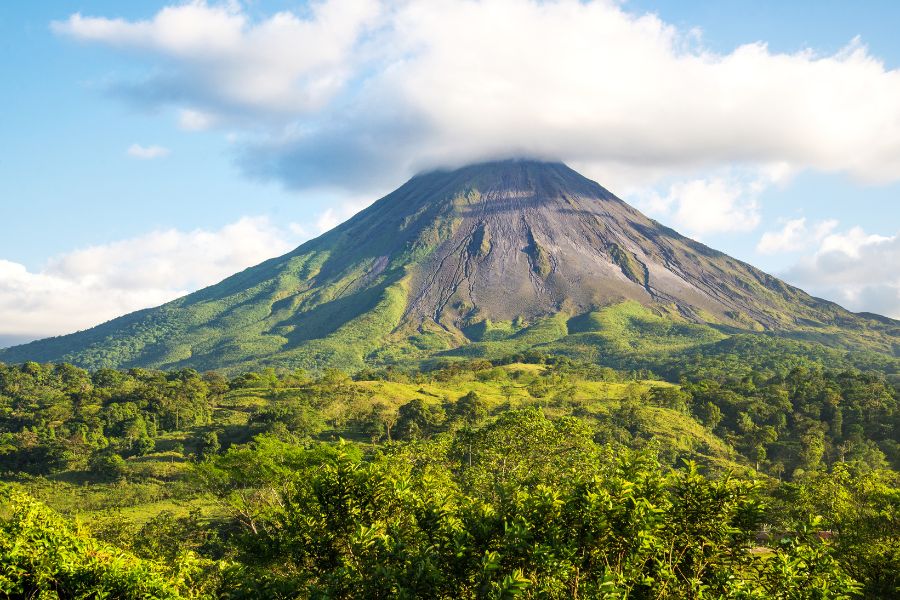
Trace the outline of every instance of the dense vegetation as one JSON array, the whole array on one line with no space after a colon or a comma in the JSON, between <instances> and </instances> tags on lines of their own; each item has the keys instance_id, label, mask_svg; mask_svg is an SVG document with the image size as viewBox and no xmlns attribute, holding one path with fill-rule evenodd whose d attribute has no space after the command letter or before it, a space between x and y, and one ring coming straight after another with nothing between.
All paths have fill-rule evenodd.
<instances>
[{"instance_id":1,"label":"dense vegetation","mask_svg":"<svg viewBox=\"0 0 900 600\"><path fill-rule=\"evenodd\" d=\"M670 383L652 379L648 371L622 371L531 352L496 359L454 362L429 371L366 370L356 374L259 371L226 378L216 373L100 370L91 373L65 364L0 366L0 468L5 479L0 515L0 593L13 597L230 598L356 597L741 598L888 598L900 591L900 496L897 388L879 372L824 368L816 361L776 361L756 371L732 370L728 356L706 356Z\"/></svg>"}]
</instances>

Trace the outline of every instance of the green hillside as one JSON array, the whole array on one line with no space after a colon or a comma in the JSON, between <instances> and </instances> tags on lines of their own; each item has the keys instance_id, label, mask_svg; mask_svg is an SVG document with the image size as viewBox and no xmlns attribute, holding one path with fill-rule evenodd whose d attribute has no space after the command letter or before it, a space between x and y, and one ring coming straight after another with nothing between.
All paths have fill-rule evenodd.
<instances>
[{"instance_id":1,"label":"green hillside","mask_svg":"<svg viewBox=\"0 0 900 600\"><path fill-rule=\"evenodd\" d=\"M505 161L419 175L337 228L289 252L166 305L127 315L85 331L0 350L0 360L8 363L64 361L93 369L134 367L216 369L234 373L264 367L322 369L331 366L356 371L372 365L417 365L468 357L495 357L531 349L563 354L605 365L659 370L676 357L719 352L732 336L759 335L763 345L796 340L802 354L821 354L830 347L842 361L854 362L845 354L881 355L886 362L897 361L899 322L874 315L856 315L808 295L748 265L691 240L651 220L594 183L561 164L524 161Z\"/></svg>"}]
</instances>

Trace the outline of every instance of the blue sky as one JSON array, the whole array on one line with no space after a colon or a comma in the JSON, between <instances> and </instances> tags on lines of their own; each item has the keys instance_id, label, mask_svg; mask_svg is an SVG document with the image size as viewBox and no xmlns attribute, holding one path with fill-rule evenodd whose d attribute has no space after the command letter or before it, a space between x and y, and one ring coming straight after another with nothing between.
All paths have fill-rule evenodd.
<instances>
[{"instance_id":1,"label":"blue sky","mask_svg":"<svg viewBox=\"0 0 900 600\"><path fill-rule=\"evenodd\" d=\"M1 72L6 83L0 92L0 208L5 228L0 240L0 344L75 330L200 287L315 236L399 184L416 170L520 153L564 159L656 218L709 244L851 308L900 315L900 40L892 30L900 18L897 2L537 2L505 0L458 3L360 0L310 4L298 1L178 2L57 1L0 3Z\"/></svg>"},{"instance_id":2,"label":"blue sky","mask_svg":"<svg viewBox=\"0 0 900 600\"><path fill-rule=\"evenodd\" d=\"M51 3L9 2L0 4L0 31L5 47L0 64L7 82L0 98L0 108L7 117L2 126L4 143L0 150L0 196L16 228L0 239L0 257L38 268L50 256L75 248L129 237L156 228L218 228L246 214L270 214L279 218L296 219L315 214L317 208L298 200L296 193L285 193L279 185L250 181L235 169L227 141L220 131L187 133L177 128L171 113L122 101L109 90L108 81L142 76L143 68L132 57L77 43L53 33L49 25L77 12L131 18L150 18L164 2L111 2L55 1ZM143 161L130 158L125 151L133 143L164 146L173 150L170 160Z\"/></svg>"}]
</instances>

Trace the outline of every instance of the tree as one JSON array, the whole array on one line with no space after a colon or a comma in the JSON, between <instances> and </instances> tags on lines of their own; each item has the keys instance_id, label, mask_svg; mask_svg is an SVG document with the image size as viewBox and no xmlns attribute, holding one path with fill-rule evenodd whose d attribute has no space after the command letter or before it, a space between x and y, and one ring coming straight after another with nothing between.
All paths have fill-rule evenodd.
<instances>
[{"instance_id":1,"label":"tree","mask_svg":"<svg viewBox=\"0 0 900 600\"><path fill-rule=\"evenodd\" d=\"M104 480L112 481L123 478L127 472L127 465L123 458L118 454L106 451L101 451L94 454L89 461L89 470L100 478Z\"/></svg>"},{"instance_id":2,"label":"tree","mask_svg":"<svg viewBox=\"0 0 900 600\"><path fill-rule=\"evenodd\" d=\"M219 398L229 391L229 383L227 378L215 371L208 371L203 374L203 379L206 383L209 389L209 393Z\"/></svg>"},{"instance_id":3,"label":"tree","mask_svg":"<svg viewBox=\"0 0 900 600\"><path fill-rule=\"evenodd\" d=\"M508 404L512 397L517 394L518 389L516 385L509 381L505 381L501 386L501 393Z\"/></svg>"},{"instance_id":4,"label":"tree","mask_svg":"<svg viewBox=\"0 0 900 600\"><path fill-rule=\"evenodd\" d=\"M573 417L549 421L539 409L529 408L504 413L496 420L473 433L463 430L455 435L450 454L456 460L466 488L487 495L492 494L495 486L539 480L562 484L570 480L574 472L589 472L594 450L591 431L583 424Z\"/></svg>"},{"instance_id":5,"label":"tree","mask_svg":"<svg viewBox=\"0 0 900 600\"><path fill-rule=\"evenodd\" d=\"M817 428L801 436L800 440L801 444L800 453L800 466L805 470L809 471L818 469L821 464L825 449L823 432Z\"/></svg>"},{"instance_id":6,"label":"tree","mask_svg":"<svg viewBox=\"0 0 900 600\"><path fill-rule=\"evenodd\" d=\"M197 456L199 460L207 460L218 454L221 447L217 432L215 431L208 431L204 433L197 446Z\"/></svg>"},{"instance_id":7,"label":"tree","mask_svg":"<svg viewBox=\"0 0 900 600\"><path fill-rule=\"evenodd\" d=\"M391 431L399 419L399 413L396 407L391 404L381 400L376 400L371 404L371 409L366 420L365 430L372 436L373 441L379 439L385 434L388 442L392 441Z\"/></svg>"},{"instance_id":8,"label":"tree","mask_svg":"<svg viewBox=\"0 0 900 600\"><path fill-rule=\"evenodd\" d=\"M650 392L650 401L657 406L674 410L685 413L687 413L692 397L689 393L675 387L661 387L653 387Z\"/></svg>"},{"instance_id":9,"label":"tree","mask_svg":"<svg viewBox=\"0 0 900 600\"><path fill-rule=\"evenodd\" d=\"M322 415L306 402L299 402L286 400L275 405L263 409L253 415L250 419L250 424L262 426L263 431L268 432L274 431L276 425L281 424L290 434L302 438L315 436L324 429L325 425Z\"/></svg>"},{"instance_id":10,"label":"tree","mask_svg":"<svg viewBox=\"0 0 900 600\"><path fill-rule=\"evenodd\" d=\"M134 455L139 456L144 456L152 452L155 448L155 443L153 439L147 436L137 438L134 442L131 449Z\"/></svg>"},{"instance_id":11,"label":"tree","mask_svg":"<svg viewBox=\"0 0 900 600\"><path fill-rule=\"evenodd\" d=\"M723 413L717 405L710 401L705 403L699 412L700 412L699 416L704 425L712 431L716 429L723 419Z\"/></svg>"},{"instance_id":12,"label":"tree","mask_svg":"<svg viewBox=\"0 0 900 600\"><path fill-rule=\"evenodd\" d=\"M487 416L487 406L484 400L473 390L460 397L452 407L452 416L470 425L476 424Z\"/></svg>"},{"instance_id":13,"label":"tree","mask_svg":"<svg viewBox=\"0 0 900 600\"><path fill-rule=\"evenodd\" d=\"M536 377L527 385L527 390L530 395L535 398L542 398L548 395L550 391L550 389L545 380L541 377Z\"/></svg>"},{"instance_id":14,"label":"tree","mask_svg":"<svg viewBox=\"0 0 900 600\"><path fill-rule=\"evenodd\" d=\"M835 406L833 409L833 413L830 426L830 433L832 438L838 441L842 439L843 435L843 409L839 406Z\"/></svg>"},{"instance_id":15,"label":"tree","mask_svg":"<svg viewBox=\"0 0 900 600\"><path fill-rule=\"evenodd\" d=\"M268 435L258 435L249 444L234 446L207 461L198 462L193 465L193 473L199 486L214 496L219 502L245 530L257 536L265 526L264 520L273 508L281 504L281 491L291 482L316 469L336 454L336 450L326 445L317 445L309 450ZM348 455L358 455L354 448L344 448Z\"/></svg>"},{"instance_id":16,"label":"tree","mask_svg":"<svg viewBox=\"0 0 900 600\"><path fill-rule=\"evenodd\" d=\"M415 439L431 433L444 419L439 408L428 407L421 399L414 399L399 408L396 428L400 439Z\"/></svg>"}]
</instances>

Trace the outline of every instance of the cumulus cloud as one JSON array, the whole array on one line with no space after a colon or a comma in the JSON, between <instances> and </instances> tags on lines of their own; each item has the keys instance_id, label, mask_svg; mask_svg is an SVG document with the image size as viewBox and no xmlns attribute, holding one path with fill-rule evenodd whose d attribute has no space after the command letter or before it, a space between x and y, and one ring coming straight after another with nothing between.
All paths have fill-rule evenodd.
<instances>
[{"instance_id":1,"label":"cumulus cloud","mask_svg":"<svg viewBox=\"0 0 900 600\"><path fill-rule=\"evenodd\" d=\"M900 319L900 264L900 234L891 237L869 234L857 226L845 232L829 233L821 239L818 249L813 255L803 259L782 275L786 280L816 295L832 299L852 310L867 310Z\"/></svg>"},{"instance_id":2,"label":"cumulus cloud","mask_svg":"<svg viewBox=\"0 0 900 600\"><path fill-rule=\"evenodd\" d=\"M260 22L252 23L236 3L210 5L204 2L193 2L162 8L151 20L139 21L73 15L66 21L52 23L53 31L85 41L101 43L125 50L145 53L161 60L169 67L166 72L129 86L132 93L153 102L177 103L192 99L196 105L208 108L204 113L245 111L299 114L320 108L347 84L355 64L353 52L368 22L377 14L380 7L374 0L333 0L313 4L309 14L301 17L288 12L280 12Z\"/></svg>"},{"instance_id":3,"label":"cumulus cloud","mask_svg":"<svg viewBox=\"0 0 900 600\"><path fill-rule=\"evenodd\" d=\"M246 217L214 231L200 229L192 231L169 230L155 231L133 238L76 250L51 259L38 271L30 271L23 265L0 258L0 345L80 330L132 311L161 304L191 291L211 284L261 261L287 252L308 235L294 224L283 229L264 217Z\"/></svg>"},{"instance_id":4,"label":"cumulus cloud","mask_svg":"<svg viewBox=\"0 0 900 600\"><path fill-rule=\"evenodd\" d=\"M785 252L794 252L805 249L821 241L837 227L838 221L832 219L819 222L808 228L806 218L801 218L786 220L781 230L764 232L755 249L762 254L773 254Z\"/></svg>"},{"instance_id":5,"label":"cumulus cloud","mask_svg":"<svg viewBox=\"0 0 900 600\"><path fill-rule=\"evenodd\" d=\"M137 144L132 144L126 151L127 155L136 158L144 160L150 160L167 156L170 154L170 150L164 147L156 145L144 146Z\"/></svg>"},{"instance_id":6,"label":"cumulus cloud","mask_svg":"<svg viewBox=\"0 0 900 600\"><path fill-rule=\"evenodd\" d=\"M709 179L695 179L672 184L664 196L652 191L646 197L637 196L637 200L651 215L666 219L687 233L699 237L712 233L748 231L754 229L760 221L760 216L754 190L739 181L721 177L716 177Z\"/></svg>"},{"instance_id":7,"label":"cumulus cloud","mask_svg":"<svg viewBox=\"0 0 900 600\"><path fill-rule=\"evenodd\" d=\"M792 174L791 169L783 164L762 165L755 169L717 169L707 176L677 180L663 187L663 192L651 187L625 188L624 197L655 218L662 220L695 237L702 238L710 234L746 232L755 229L761 221L759 196L771 186L784 184Z\"/></svg>"},{"instance_id":8,"label":"cumulus cloud","mask_svg":"<svg viewBox=\"0 0 900 600\"><path fill-rule=\"evenodd\" d=\"M183 127L244 124L257 138L242 145L241 164L252 175L279 179L294 187L333 185L360 189L393 181L421 168L512 155L555 158L587 165L596 178L625 169L646 174L731 164L754 165L776 164L845 173L867 181L896 181L900 172L900 71L887 68L857 39L835 54L773 52L763 42L749 43L722 54L706 48L696 30L682 30L651 14L640 14L613 0L328 0L312 3L306 10L253 18L236 3L212 4L200 1L166 7L150 19L134 21L76 14L52 27L62 35L143 55L152 61L147 80L126 83L131 96L147 103L195 112L181 114ZM729 189L695 191L729 199Z\"/></svg>"}]
</instances>

